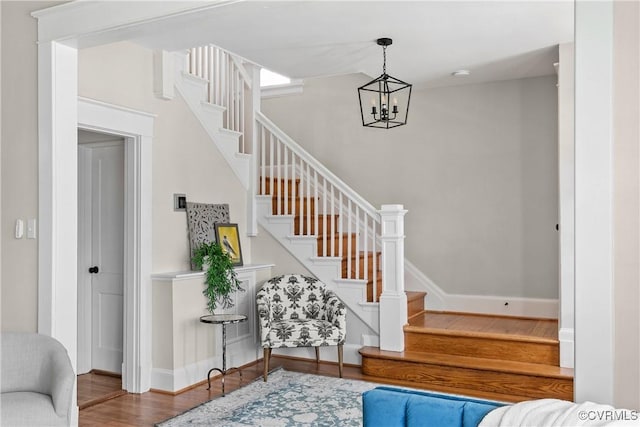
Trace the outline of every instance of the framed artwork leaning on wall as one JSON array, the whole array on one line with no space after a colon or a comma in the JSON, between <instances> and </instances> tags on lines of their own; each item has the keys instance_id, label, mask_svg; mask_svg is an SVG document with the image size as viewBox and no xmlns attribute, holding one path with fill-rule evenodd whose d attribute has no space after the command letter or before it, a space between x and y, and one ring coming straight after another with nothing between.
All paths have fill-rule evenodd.
<instances>
[{"instance_id":1,"label":"framed artwork leaning on wall","mask_svg":"<svg viewBox=\"0 0 640 427\"><path fill-rule=\"evenodd\" d=\"M222 248L231 258L234 266L243 266L243 261L239 235L237 224L221 223L215 223L215 230L216 240Z\"/></svg>"}]
</instances>

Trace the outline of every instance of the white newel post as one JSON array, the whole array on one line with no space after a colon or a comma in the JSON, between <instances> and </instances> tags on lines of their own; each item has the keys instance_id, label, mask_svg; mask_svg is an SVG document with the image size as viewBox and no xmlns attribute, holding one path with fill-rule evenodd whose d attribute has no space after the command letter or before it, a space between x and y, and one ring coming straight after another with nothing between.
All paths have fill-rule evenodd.
<instances>
[{"instance_id":1,"label":"white newel post","mask_svg":"<svg viewBox=\"0 0 640 427\"><path fill-rule=\"evenodd\" d=\"M403 209L403 205L382 205L379 213L381 217L382 270L382 292L379 303L380 315L380 350L404 351L404 338L403 327L407 322L407 300L404 288L404 216L407 211Z\"/></svg>"}]
</instances>

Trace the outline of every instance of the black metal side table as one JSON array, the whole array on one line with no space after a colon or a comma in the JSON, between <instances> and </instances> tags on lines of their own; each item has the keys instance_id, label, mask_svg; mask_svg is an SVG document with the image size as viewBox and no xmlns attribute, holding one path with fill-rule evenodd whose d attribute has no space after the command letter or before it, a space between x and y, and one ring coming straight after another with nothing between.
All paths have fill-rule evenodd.
<instances>
[{"instance_id":1,"label":"black metal side table","mask_svg":"<svg viewBox=\"0 0 640 427\"><path fill-rule=\"evenodd\" d=\"M207 315L200 317L200 322L211 324L218 324L222 325L222 369L216 368L210 369L207 375L208 386L207 390L210 390L211 386L210 376L213 371L217 371L221 373L222 395L223 397L225 394L224 386L225 384L225 376L231 371L239 371L240 381L242 381L242 373L240 368L234 367L226 369L226 325L231 324L235 324L243 322L247 320L247 315L229 314L215 314L213 315Z\"/></svg>"}]
</instances>

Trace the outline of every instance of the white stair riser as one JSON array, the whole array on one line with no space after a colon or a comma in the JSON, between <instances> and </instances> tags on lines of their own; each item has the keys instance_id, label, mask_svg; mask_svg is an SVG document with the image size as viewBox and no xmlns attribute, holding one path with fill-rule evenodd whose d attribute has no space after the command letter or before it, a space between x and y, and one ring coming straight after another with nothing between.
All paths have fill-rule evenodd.
<instances>
[{"instance_id":1,"label":"white stair riser","mask_svg":"<svg viewBox=\"0 0 640 427\"><path fill-rule=\"evenodd\" d=\"M379 329L379 315L377 309L365 310L360 304L366 300L366 286L362 280L341 279L341 261L337 259L318 259L317 254L317 243L315 238L292 236L293 216L281 217L274 217L271 213L271 203L268 197L259 197L258 208L258 220L261 226L275 238L299 261L320 280L328 285L335 291L351 312L364 322L370 328L377 333Z\"/></svg>"}]
</instances>

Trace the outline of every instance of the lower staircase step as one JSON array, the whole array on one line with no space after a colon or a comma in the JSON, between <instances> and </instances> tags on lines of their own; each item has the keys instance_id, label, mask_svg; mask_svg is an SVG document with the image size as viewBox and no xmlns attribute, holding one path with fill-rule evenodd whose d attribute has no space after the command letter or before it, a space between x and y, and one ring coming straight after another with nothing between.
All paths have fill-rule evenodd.
<instances>
[{"instance_id":1,"label":"lower staircase step","mask_svg":"<svg viewBox=\"0 0 640 427\"><path fill-rule=\"evenodd\" d=\"M405 350L463 356L471 356L483 358L559 366L559 342L557 338L557 320L521 318L497 317L474 314L424 311L412 317L404 328L405 338Z\"/></svg>"},{"instance_id":2,"label":"lower staircase step","mask_svg":"<svg viewBox=\"0 0 640 427\"><path fill-rule=\"evenodd\" d=\"M357 234L353 233L349 234L345 233L337 233L330 236L328 235L319 235L317 238L317 256L339 256L340 250L340 241L342 245L342 254L347 254L350 248L352 253L355 253L356 249L356 244ZM324 248L326 243L326 253Z\"/></svg>"},{"instance_id":3,"label":"lower staircase step","mask_svg":"<svg viewBox=\"0 0 640 427\"><path fill-rule=\"evenodd\" d=\"M314 212L315 202L315 198L306 197L302 198L298 197L280 197L274 196L272 199L272 215L278 215L283 214L285 215L298 214L302 208L302 212L308 212L306 211Z\"/></svg>"},{"instance_id":4,"label":"lower staircase step","mask_svg":"<svg viewBox=\"0 0 640 427\"><path fill-rule=\"evenodd\" d=\"M291 196L300 194L300 178L292 179L274 178L268 177L264 177L264 190L263 187L263 177L260 177L260 181L259 194L268 195L285 195ZM273 182L273 190L272 187L272 180Z\"/></svg>"},{"instance_id":5,"label":"lower staircase step","mask_svg":"<svg viewBox=\"0 0 640 427\"><path fill-rule=\"evenodd\" d=\"M341 268L342 268L342 277L356 279L373 278L374 256L374 252L368 252L366 253L361 251L358 255L346 256L343 257ZM375 252L375 265L377 273L376 275L380 277L381 271L381 252Z\"/></svg>"},{"instance_id":6,"label":"lower staircase step","mask_svg":"<svg viewBox=\"0 0 640 427\"><path fill-rule=\"evenodd\" d=\"M406 291L407 299L408 316L409 320L414 316L418 315L424 312L424 307L426 292Z\"/></svg>"},{"instance_id":7,"label":"lower staircase step","mask_svg":"<svg viewBox=\"0 0 640 427\"><path fill-rule=\"evenodd\" d=\"M398 352L384 351L374 347L363 347L360 351L362 358L362 371L364 375L419 383L429 388L444 390L480 397L490 396L512 402L538 398L555 398L569 400L573 400L573 370L547 365L452 355L410 351Z\"/></svg>"},{"instance_id":8,"label":"lower staircase step","mask_svg":"<svg viewBox=\"0 0 640 427\"><path fill-rule=\"evenodd\" d=\"M303 211L303 215L302 218L297 210L294 220L294 235L323 235L326 229L328 234L332 234L337 233L339 217L338 215L329 215L319 214L317 220L317 225L318 231L316 234L316 220L312 211L308 216L306 211Z\"/></svg>"}]
</instances>

